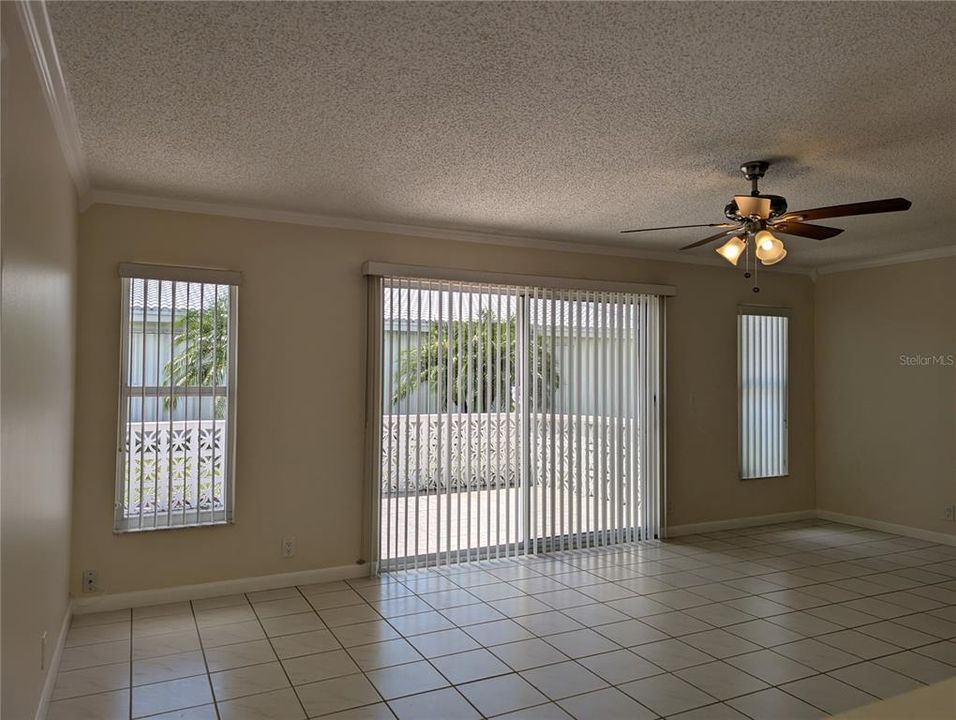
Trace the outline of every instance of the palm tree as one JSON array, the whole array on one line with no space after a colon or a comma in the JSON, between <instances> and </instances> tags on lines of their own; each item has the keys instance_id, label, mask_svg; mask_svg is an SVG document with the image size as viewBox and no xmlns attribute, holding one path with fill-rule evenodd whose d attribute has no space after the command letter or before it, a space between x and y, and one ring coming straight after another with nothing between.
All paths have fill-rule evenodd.
<instances>
[{"instance_id":1,"label":"palm tree","mask_svg":"<svg viewBox=\"0 0 956 720\"><path fill-rule=\"evenodd\" d=\"M229 302L227 297L218 297L213 306L200 309L189 309L175 321L173 331L172 359L164 366L165 384L179 387L196 386L212 387L225 385L228 362L228 344ZM217 419L225 418L225 397L217 397L215 410ZM166 408L175 407L178 398L174 395L165 399Z\"/></svg>"},{"instance_id":2,"label":"palm tree","mask_svg":"<svg viewBox=\"0 0 956 720\"><path fill-rule=\"evenodd\" d=\"M424 384L436 395L443 411L448 409L450 372L450 400L464 412L487 412L492 409L513 410L516 404L511 389L517 385L518 364L517 359L518 338L516 316L501 321L488 310L483 310L477 320L461 320L448 323L431 322L426 336L420 344L400 351L399 366L394 376L392 402L397 403ZM550 349L551 341L542 334L533 333L528 358L534 365L532 372L532 411L549 410L560 381Z\"/></svg>"}]
</instances>

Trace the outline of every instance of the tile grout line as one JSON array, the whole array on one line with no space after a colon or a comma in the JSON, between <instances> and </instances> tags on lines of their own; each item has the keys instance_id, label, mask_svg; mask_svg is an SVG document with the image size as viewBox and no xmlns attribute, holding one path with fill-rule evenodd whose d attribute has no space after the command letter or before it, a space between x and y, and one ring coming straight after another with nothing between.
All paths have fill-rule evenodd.
<instances>
[{"instance_id":1,"label":"tile grout line","mask_svg":"<svg viewBox=\"0 0 956 720\"><path fill-rule=\"evenodd\" d=\"M134 666L133 668L134 656L134 624L134 611L131 607L129 611L129 631L130 635L129 646L129 661L130 665L129 678L129 699L128 708L129 718L133 718Z\"/></svg>"},{"instance_id":2,"label":"tile grout line","mask_svg":"<svg viewBox=\"0 0 956 720\"><path fill-rule=\"evenodd\" d=\"M411 647L430 667L442 677L449 684L444 688L439 688L435 690L450 689L454 692L478 712L480 717L485 717L471 702L465 695L458 690L456 685L450 681L450 679L442 673L440 669L438 668L426 657L396 629L391 624L385 616L381 616L388 626L390 627L398 633L402 641ZM388 700L387 701L378 689L368 676L364 669L356 662L356 666L365 674L366 678L375 689L391 712L394 713ZM355 591L372 610L381 615L368 599L365 595L356 591L353 586L353 591ZM406 696L402 696L392 699L397 700L406 697L412 697L416 695L434 691L425 691L421 693L414 693ZM345 649L347 654L355 661L354 657L347 647ZM412 591L412 597L420 599L418 595ZM346 583L351 587L351 583L346 579ZM397 667L397 665L385 666L388 667ZM403 583L402 586L410 590ZM399 665L404 664L412 664L410 663L400 663ZM414 663L419 661L410 661ZM385 668L377 668L381 670ZM401 584L399 580L399 584Z\"/></svg>"},{"instance_id":3,"label":"tile grout line","mask_svg":"<svg viewBox=\"0 0 956 720\"><path fill-rule=\"evenodd\" d=\"M259 614L256 610L255 605L248 596L250 594L246 593L243 595L251 608L271 650L289 685L295 698L305 717L308 718L309 714L291 679L285 666L278 654L272 641L272 637L268 633ZM298 597L301 597L311 609L315 612L308 600L301 591L298 586L294 586ZM316 615L325 628L328 629L327 624L316 614Z\"/></svg>"},{"instance_id":4,"label":"tile grout line","mask_svg":"<svg viewBox=\"0 0 956 720\"><path fill-rule=\"evenodd\" d=\"M734 668L741 672L755 678L755 679L766 684L768 688L764 688L759 691L754 692L759 692L763 690L774 688L779 688L779 685L774 685L773 683L768 683L760 678L756 678L757 677L751 675L745 671L738 668ZM810 675L803 678L798 679L805 679L811 677L817 677L821 675L826 675L828 671L819 671L814 668L809 668L808 666L807 670L815 670L815 672ZM587 671L590 672L590 671L578 662L579 658L569 658L570 661L576 663ZM705 693L709 695L704 689L694 685L693 681L687 680L683 680ZM720 704L725 701L715 698L715 703L711 703L703 707L708 707L715 704ZM861 664L867 662L867 660L862 658L858 658L858 656L855 656L861 661L857 663L851 663L850 666ZM665 674L676 675L676 672L680 672L680 668L672 672L664 671L660 674ZM617 685L613 684L614 683L609 683L609 687L612 687L616 689L620 689L619 686L621 684L628 684L626 683L621 683ZM594 691L587 691L583 693L580 693L576 695L568 696L568 698L560 698L563 699L567 699L571 697L575 697L583 694L587 694ZM713 658L709 662L723 662L723 659L718 658L714 658L712 656L708 656ZM522 677L521 674L522 672L526 672L527 670L523 671L514 671L514 673ZM737 697L741 697L748 694L754 694L752 693L747 693L739 696L734 696L734 698L727 698L730 699L734 699ZM542 666L538 666L535 668L528 668L528 670L532 669L536 669L539 667L548 667L548 664ZM538 638L550 645L545 638L540 637ZM622 647L623 650L629 651L631 648ZM450 655L458 654L460 653L451 653L442 657L446 657ZM701 664L708 664L706 663L700 663L689 667L695 667ZM672 635L672 639L676 639L680 642L679 637L673 637ZM556 664L565 662L567 661L557 661L557 663L551 663ZM553 608L553 611L557 611L560 612L560 610L556 608ZM838 680L837 681L852 687L848 684ZM720 626L714 629L722 629ZM637 618L632 618L638 621L640 620ZM833 670L839 669L841 668L833 668ZM796 680L791 681L786 682L795 682ZM531 707L538 707L536 705ZM813 639L811 638L804 638L807 639ZM557 647L556 650L560 651ZM477 624L483 624L482 622ZM833 632L839 632L838 630ZM478 682L479 680L473 681ZM759 619L758 617L754 619ZM748 620L744 622L749 622ZM638 645L634 647L639 647ZM780 657L785 657L784 655ZM802 664L798 662L797 664ZM846 665L842 667L847 667ZM686 669L685 667L681 669ZM682 680L684 678L679 678ZM781 685L786 683L781 683ZM847 653L852 654L853 653ZM764 648L767 649L769 648ZM699 651L702 652L704 651ZM843 651L846 652L848 651ZM703 653L706 654L708 653ZM805 667L807 666L802 666ZM679 677L681 676L676 676ZM854 688L857 689L859 688ZM553 702L555 701L550 701ZM466 632L467 635L467 631Z\"/></svg>"},{"instance_id":5,"label":"tile grout line","mask_svg":"<svg viewBox=\"0 0 956 720\"><path fill-rule=\"evenodd\" d=\"M528 682L521 674L522 671L515 670L508 665L510 672L491 676L484 678L478 678L463 683L455 684L431 661L436 658L429 658L422 655L422 659L426 662L450 684L444 688L438 688L437 690L446 689L451 689L456 691L458 695L464 699L469 705L475 709L482 718L486 717L470 700L469 698L456 689L461 685L465 685L480 682L484 680L492 679L498 677L504 677L510 675L516 675L526 682ZM424 694L436 691L436 690L427 690L393 698L393 700L397 700ZM540 694L547 699L544 703L538 703L523 709L529 709L535 707L537 707L555 702L542 693ZM473 651L474 649L470 650L462 651L442 655L434 657L448 657ZM386 667L397 667L401 665L410 664L414 662L420 662L418 661L410 661L406 663L401 663ZM402 635L402 639L407 643L421 655L421 653ZM494 655L493 651L487 650L489 649L479 644L479 648L476 649L481 649ZM546 664L538 667L547 667L550 665L561 663L566 661L562 660L555 663ZM438 630L431 633L423 633L416 636L417 637L424 635L431 634L439 632L443 632L443 630ZM460 629L464 634L468 635L466 630L464 630L461 626L457 626L453 629ZM435 612L444 617L444 615L441 611L436 609ZM383 617L383 618L387 624L392 625L388 622L388 618ZM452 608L445 608L448 609L452 609L455 607L467 607L465 606L452 606ZM585 694L590 691L587 692L567 697L574 697L578 695ZM412 591L414 597L421 597ZM479 603L473 603L473 605L484 604L483 601ZM569 661L576 662L573 658L569 658ZM362 596L370 606L371 605L366 598ZM506 714L512 711L504 711L506 712L501 714ZM378 610L372 606L372 610ZM496 620L488 622L498 622ZM587 672L591 672L585 668L584 668ZM485 623L475 623L478 624L487 624ZM536 668L527 668L530 669L538 669ZM461 586L459 588L466 589ZM565 700L569 698L561 698ZM388 705L388 701L384 702ZM400 584L400 581L395 581ZM345 649L348 653L348 648ZM349 653L350 657L351 653Z\"/></svg>"},{"instance_id":6,"label":"tile grout line","mask_svg":"<svg viewBox=\"0 0 956 720\"><path fill-rule=\"evenodd\" d=\"M855 593L858 597L842 600L838 602L831 602L825 597L814 596L824 601L818 606L804 608L803 610L782 604L788 608L786 612L770 615L752 615L752 619L726 625L713 625L706 620L700 621L711 628L700 632L711 632L716 629L738 637L731 629L737 625L745 624L750 622L759 621L769 622L785 630L787 628L774 622L773 618L798 612L803 613L809 610L813 610L819 607L845 606L849 603L859 600L864 600L872 598L882 602L886 602L897 607L901 610L907 610L903 614L890 617L872 616L872 622L867 622L862 625L850 627L835 623L839 628L815 635L807 636L802 633L795 633L802 638L791 642L800 642L806 640L816 640L831 648L857 658L856 662L819 672L816 668L807 668L816 672L804 678L799 678L776 685L767 682L769 688L780 688L782 692L788 692L779 686L800 680L819 677L825 675L836 682L864 693L865 691L828 674L847 667L852 667L873 662L886 657L906 653L915 653L931 661L939 663L933 656L922 655L919 650L930 646L953 641L953 638L939 637L930 632L925 632L914 627L894 622L900 619L917 616L926 616L938 618L941 622L949 622L945 618L932 614L936 611L949 608L955 604L937 601L933 596L926 596L915 593L910 594L923 598L928 602L934 603L937 607L930 607L922 609L915 609L911 606L897 605L890 600L881 600L882 596L908 592L950 583L956 581L956 577L937 572L934 573L932 566L943 566L956 560L956 556L946 554L940 555L938 550L939 545L931 543L922 543L908 546L900 547L896 536L885 533L878 533L867 531L853 533L851 534L865 536L853 542L847 542L849 533L837 532L826 533L825 537L829 536L838 537L840 541L826 545L817 540L811 542L810 540L798 538L799 547L795 541L776 541L771 545L789 545L788 552L748 558L735 557L732 561L727 560L717 564L729 566L748 563L759 566L761 560L775 558L800 557L798 562L805 563L789 570L780 570L769 565L765 567L772 567L772 572L745 574L738 578L724 578L724 580L715 580L711 578L700 576L703 581L700 585L670 586L676 591L685 591L693 595L693 588L705 585L722 585L727 581L740 580L745 581L749 579L760 580L765 576L781 574L781 576L794 575L798 578L802 578L811 581L803 585L789 585L779 586L779 590L767 591L763 593L756 593L751 590L743 590L746 594L739 599L760 598L765 594L776 592L803 592L804 588L817 587L837 582L844 582L852 580L868 578L879 575L890 575L910 583L897 584L897 587L882 586L887 588L880 592L867 594L863 593ZM624 599L631 597L646 597L656 593L640 593L626 586L618 585L616 581L605 579L591 570L598 570L602 567L613 567L622 561L639 557L640 553L630 553L610 552L610 548L604 548L589 554L582 559L590 562L578 561L576 565L571 561L576 558L565 555L554 559L556 563L546 562L537 565L540 569L543 565L549 568L541 572L531 570L530 566L519 563L513 560L507 564L493 565L494 561L484 561L480 563L476 563L474 569L466 569L459 572L449 572L447 568L442 568L442 572L436 572L433 568L422 572L420 577L424 579L431 577L440 577L445 579L456 588L469 594L475 601L472 605L480 605L485 608L496 609L489 603L495 600L485 600L481 597L473 595L470 591L485 584L501 584L512 587L516 591L522 594L516 597L526 597L541 601L534 596L563 591L581 592L582 588L598 585L609 584L620 588L629 594ZM824 638L842 632L854 631L858 632L867 627L882 623L894 623L915 633L920 633L932 639L928 642L910 647L897 646L896 643L863 633L877 642L883 642L899 648L897 651L868 658L862 658L838 646L825 642ZM521 580L530 578L512 578L508 580L500 578L493 574L493 569L502 569L506 567L522 567L534 574L532 580L539 577L544 578L563 586L565 590L546 590L536 593L529 593L519 587L511 584L512 581ZM506 613L505 617L482 621L468 625L460 625L455 620L450 621L454 629L458 629L468 637L472 637L468 631L468 628L506 620L519 625L527 631L521 623L516 623L516 619L540 613L531 613L527 615L513 616ZM835 566L837 565L847 565L851 567L844 569L840 568L841 575L827 579L821 579L819 573L814 577L799 575L800 571L818 567L825 570L827 566ZM821 562L819 555L829 550L838 551L856 545L860 546L861 551L866 549L862 546L873 545L868 555L858 554L854 556L834 557L832 553ZM726 660L746 653L739 653L722 657L714 657L705 651L695 647L698 652L713 659L683 668L677 668L673 671L662 670L661 675L665 674L681 679L676 673L686 669L710 662L720 662L730 665ZM676 608L664 604L669 610L638 616L628 615L626 620L617 622L631 621L642 622L645 618L663 614L674 613L695 617L684 612L694 607ZM696 552L676 553L681 557L686 557L690 558L696 555L722 555L726 558L730 557L730 553L734 552L733 548L718 548L712 549L701 549ZM454 578L479 572L488 572L490 576L496 578L485 583L473 584L469 581L476 578L468 578L469 585L459 584ZM624 646L605 636L595 629L602 626L585 623L585 627L578 630L586 629L609 640L625 652L631 652L638 657L642 657L634 650L647 643L628 647ZM897 563L896 567L888 567L884 564L881 568L869 567L863 563L869 560L873 561L884 558L891 558L898 555L898 560L906 560L906 563ZM651 581L657 580L667 586L666 580L660 579L676 573L693 575L693 569L687 570L678 569L671 572L656 573L655 575L638 575L636 579L644 577ZM567 585L561 581L578 580L569 576L576 573L580 573L593 576L597 580L587 585ZM669 560L678 559L671 556L662 556L660 552L649 555L645 563L637 562L631 564L636 567L650 563L665 563ZM711 605L720 605L733 608L748 616L752 614L744 610L725 604L736 598L715 601L705 596L699 596L704 600L710 601L698 606ZM408 597L412 597L419 600L424 600L427 606L431 604L422 596L430 593L413 590L396 578L395 582L401 587L411 593ZM130 660L130 707L132 703L132 690L133 686L132 669L132 653L133 633L132 628L133 620L131 615L130 620L130 640L129 644ZM760 649L749 652L767 651L801 665L801 663L776 652L776 648L789 643L766 646L756 643ZM399 630L400 639L418 651L409 639L442 631L440 630L430 630L424 633L417 633L413 635L406 635ZM446 657L471 651L470 649L431 658L423 658L433 669L448 682L450 681L434 664L432 660L438 657ZM537 639L561 652L558 648L547 639L563 633L552 633L542 636L535 632L531 632L533 639ZM357 592L362 601L359 606L369 606L376 614L381 615L371 599L365 593ZM767 526L762 533L751 533L754 535L771 533L779 535L789 529L778 526ZM592 601L582 607L601 605L605 606L615 600L601 600L596 597L583 593ZM548 605L548 609L541 612L553 612L569 618L575 619L563 611L573 609L568 607L560 608ZM698 634L694 633L686 633L676 636L665 633L667 639L675 640L694 648L682 639L688 636ZM434 612L438 616L447 619L444 610L451 610L455 608L464 606L453 605L442 610L433 606L431 610L422 612ZM478 647L494 655L493 647L510 644L521 640L494 645L484 645L481 641L477 643ZM204 663L206 668L207 682L211 682L211 676L205 656L205 647L200 636L200 646L203 653ZM877 550L877 546L881 544L895 543L891 552L887 554L884 550L881 555ZM309 604L313 614L318 615L319 613L298 586L294 586L299 596L304 597ZM577 666L587 668L579 661L589 656L583 656L579 658L571 658L557 662L574 662ZM665 552L675 549L663 545L652 546L647 549ZM251 604L260 627L264 632L264 626L253 604L246 599L247 606ZM195 607L190 603L194 625L198 633L198 624ZM888 670L898 674L902 677L906 677L918 683L923 683L917 678L913 678L898 670ZM565 564L576 569L569 572L556 572L556 570L563 570L564 568L555 563ZM376 601L380 603L386 602L390 599L398 599L385 596L380 596ZM743 533L736 533L730 537L739 539L751 536ZM510 667L511 672L506 675L516 675L522 678L521 672L528 671L516 671ZM335 636L334 632L319 615L322 625ZM392 615L391 619L398 617L405 617L422 613L410 613L401 615ZM381 620L392 627L389 617L381 616ZM801 525L794 529L806 527L810 528L821 527L820 525ZM608 687L617 688L625 683L609 683ZM349 648L343 648L348 656L354 660L352 653ZM272 638L266 634L267 639L275 654ZM733 545L730 539L713 541ZM737 549L744 551L748 549L748 545L739 545ZM731 665L737 670L746 675L751 675L746 671ZM346 581L347 586L355 593L356 588ZM930 575L928 582L925 574L919 580L920 573L925 573ZM871 615L864 611L847 608L866 615ZM360 672L368 679L367 672L359 668ZM478 682L488 678L480 678L470 682ZM280 666L285 673L284 665L279 659ZM286 672L286 677L292 688L291 681ZM593 565L592 559L602 565ZM389 665L384 668L397 667L397 665ZM452 682L449 687L458 688ZM806 613L813 617L818 617L812 613ZM725 701L717 700L714 705ZM950 663L942 662L943 665L951 665ZM609 625L614 623L602 623L602 625ZM727 587L736 589L732 584ZM416 693L406 697L411 697L420 693ZM802 702L807 702L801 698L797 698ZM878 581L875 585L883 585ZM654 569L659 569L659 566L654 566ZM671 591L658 591L662 593ZM95 665L86 667L99 667ZM865 570L862 574L859 570ZM868 581L872 585L874 581ZM492 563L490 568L488 562ZM770 601L769 598L762 599ZM793 697L797 696L787 693ZM537 667L547 667L547 665ZM218 715L218 705L216 711ZM692 686L697 687L691 682ZM436 592L445 592L441 590ZM823 620L826 618L817 618ZM102 663L106 665L111 663ZM529 707L538 707L534 705ZM712 542L704 538L708 542ZM476 579L484 579L480 577ZM758 678L762 682L766 682Z\"/></svg>"},{"instance_id":7,"label":"tile grout line","mask_svg":"<svg viewBox=\"0 0 956 720\"><path fill-rule=\"evenodd\" d=\"M813 674L806 677L816 677L820 675L825 675L827 671L818 671ZM377 610L371 603L368 599L363 596L360 595L363 599L365 602L365 604L369 605L373 610ZM859 663L851 663L851 665L855 665L860 664L868 661L865 659L861 658ZM579 659L574 658L570 658L570 661L579 665L581 664L576 661ZM663 671L665 675L666 674L674 674L680 670L681 669L677 669L677 670L673 672ZM400 696L403 697L412 697L419 694L423 694L421 693L412 693L412 694L405 696ZM717 662L722 662L722 659L718 658L713 658L710 662L719 661ZM441 674L447 680L449 679L448 678L444 676L444 675L436 666L435 670ZM430 662L430 658L424 658L433 668L434 664ZM449 654L438 657L447 657L451 655L457 654L461 654L459 653L449 653ZM409 664L407 663L398 663L400 664L389 666L386 667L397 667L398 665L405 664ZM522 671L514 671L513 674L516 674L520 676ZM458 626L458 629L460 629L467 634L467 631L465 630L460 626ZM344 648L351 658L352 656L350 652L348 652L348 648ZM553 608L553 611L559 612L561 611L557 608ZM779 687L774 685L773 685L768 683L768 687ZM680 640L679 639L680 636L676 637L671 636L674 639ZM616 688L619 686L611 684L610 687L614 687ZM541 639L547 643L547 640L544 638L538 638ZM686 681L685 679L685 682L690 682L691 685L693 685L693 681ZM759 678L755 678L762 682L766 682ZM717 704L724 701L717 700ZM468 589L463 586L458 586L461 587L466 590ZM473 682L477 682L481 680L482 679L478 679ZM301 589L300 591L298 587L295 588L301 593ZM387 622L388 618L382 618ZM630 649L629 648L623 648L621 649L628 650ZM748 675L750 674L745 672L747 671L740 671L743 672ZM456 687L453 683L450 687ZM540 667L547 667L547 665L543 666L537 666ZM439 611L438 610L439 614L444 614ZM810 669L815 670L815 668L807 668ZM699 689L703 691L702 687L697 689ZM475 623L478 624L486 624L484 623ZM690 667L695 667L696 665L692 666L687 666ZM415 597L419 597L416 593ZM715 629L723 629L719 627ZM638 620L638 617L633 619ZM429 633L421 633L424 634L431 634ZM557 661L560 662L567 662L565 661ZM364 669L363 671L362 670L363 674L365 673ZM422 691L425 692L432 692L430 691ZM805 638L808 639L814 639L812 638ZM840 669L838 668L834 668L834 670L836 669ZM836 632L841 632L839 631L833 631ZM469 652L467 651L461 651L464 652ZM680 668L683 669L688 669L686 668ZM586 693L580 693L583 694L588 694ZM568 696L571 697L576 697L574 696ZM434 631L437 632L441 632L439 631ZM564 699L568 699L566 698L561 698ZM756 618L754 619L758 619L760 618ZM493 622L495 621L491 621L489 622ZM744 622L748 622L750 621L746 621ZM549 645L552 643L548 643ZM415 661L411 661L409 662L413 662ZM842 667L846 667L848 666L844 666ZM802 678L800 679L804 679L806 678ZM622 683L620 684L624 684L626 683ZM306 600L308 600L307 597ZM941 581L944 582L946 581ZM474 603L477 604L479 603ZM462 606L457 606L460 607ZM592 628L587 628L590 629ZM637 647L639 646L634 646ZM706 654L708 653L703 653ZM702 664L704 663L699 663ZM291 680L290 683L291 685ZM842 683L845 684L847 683ZM592 691L587 691L590 692Z\"/></svg>"},{"instance_id":8,"label":"tile grout line","mask_svg":"<svg viewBox=\"0 0 956 720\"><path fill-rule=\"evenodd\" d=\"M198 620L193 602L191 599L188 603L190 610L190 614L192 618L200 648L200 652L203 659L203 665L205 669L206 678L209 689L215 715L217 720L221 720L218 704L209 669L206 653L205 644L198 624Z\"/></svg>"}]
</instances>

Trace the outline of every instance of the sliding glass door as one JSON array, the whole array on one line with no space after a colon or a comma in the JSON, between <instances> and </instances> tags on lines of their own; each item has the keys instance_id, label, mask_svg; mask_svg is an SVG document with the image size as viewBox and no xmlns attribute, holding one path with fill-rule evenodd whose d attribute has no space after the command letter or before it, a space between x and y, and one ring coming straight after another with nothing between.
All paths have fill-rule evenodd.
<instances>
[{"instance_id":1,"label":"sliding glass door","mask_svg":"<svg viewBox=\"0 0 956 720\"><path fill-rule=\"evenodd\" d=\"M402 278L375 278L372 295L377 404L374 534L379 569L386 570L510 556L553 549L596 546L654 536L657 532L660 476L661 298L651 295L477 284Z\"/></svg>"}]
</instances>

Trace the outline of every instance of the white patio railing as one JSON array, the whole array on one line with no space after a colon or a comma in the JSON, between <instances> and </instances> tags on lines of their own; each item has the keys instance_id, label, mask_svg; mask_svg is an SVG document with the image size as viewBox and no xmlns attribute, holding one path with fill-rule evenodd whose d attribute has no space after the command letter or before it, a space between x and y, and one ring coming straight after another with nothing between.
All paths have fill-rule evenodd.
<instances>
[{"instance_id":1,"label":"white patio railing","mask_svg":"<svg viewBox=\"0 0 956 720\"><path fill-rule=\"evenodd\" d=\"M224 455L226 443L226 421L206 419L202 421L173 421L132 423L126 439L125 452L121 460L124 466L126 494L123 513L128 516L147 514L197 510L221 510L223 506Z\"/></svg>"},{"instance_id":2,"label":"white patio railing","mask_svg":"<svg viewBox=\"0 0 956 720\"><path fill-rule=\"evenodd\" d=\"M437 489L467 492L489 488L517 488L520 473L518 436L520 421L514 414L464 413L459 416L421 415L387 415L383 418L382 477L383 495L392 496L433 492ZM124 510L126 515L183 510L222 510L226 422L199 421L147 422L132 424L122 459L127 489ZM529 432L532 437L531 485L550 487L553 480L557 485L591 497L598 478L606 485L619 479L625 488L631 484L628 446L636 447L635 474L640 466L639 429L626 441L633 419L582 415L540 413L531 415ZM555 434L550 431L552 422L557 425ZM446 458L452 459L446 473ZM468 454L458 454L467 447Z\"/></svg>"},{"instance_id":3,"label":"white patio railing","mask_svg":"<svg viewBox=\"0 0 956 720\"><path fill-rule=\"evenodd\" d=\"M387 415L383 417L382 460L383 494L434 492L436 488L467 491L489 487L504 488L517 486L520 474L518 437L520 420L516 414L464 413L460 415ZM531 415L529 432L534 455L531 461L532 485L550 485L553 477L559 486L581 488L590 495L599 474L606 482L621 480L625 487L630 483L630 464L626 448L631 445L639 448L638 428L633 439L628 436L634 419L583 415L537 413ZM639 467L640 454L637 450L635 468Z\"/></svg>"}]
</instances>

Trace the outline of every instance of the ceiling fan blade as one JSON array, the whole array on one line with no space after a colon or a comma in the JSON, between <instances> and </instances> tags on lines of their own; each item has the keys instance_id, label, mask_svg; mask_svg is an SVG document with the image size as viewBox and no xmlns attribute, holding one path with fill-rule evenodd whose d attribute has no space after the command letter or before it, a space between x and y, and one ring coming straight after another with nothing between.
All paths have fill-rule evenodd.
<instances>
[{"instance_id":1,"label":"ceiling fan blade","mask_svg":"<svg viewBox=\"0 0 956 720\"><path fill-rule=\"evenodd\" d=\"M779 220L788 220L801 221L879 213L904 211L909 209L912 203L904 198L893 198L880 200L832 206L789 212L781 216Z\"/></svg>"},{"instance_id":2,"label":"ceiling fan blade","mask_svg":"<svg viewBox=\"0 0 956 720\"><path fill-rule=\"evenodd\" d=\"M786 234L810 238L817 240L824 240L838 235L845 231L842 229L833 228L792 221L783 221L778 223L772 223L770 227L774 231Z\"/></svg>"},{"instance_id":3,"label":"ceiling fan blade","mask_svg":"<svg viewBox=\"0 0 956 720\"><path fill-rule=\"evenodd\" d=\"M673 226L650 228L632 229L620 231L622 234L629 233L667 230L695 228L702 227L732 227L735 226L727 223L722 223L720 224L703 224L689 225Z\"/></svg>"},{"instance_id":4,"label":"ceiling fan blade","mask_svg":"<svg viewBox=\"0 0 956 720\"><path fill-rule=\"evenodd\" d=\"M680 248L680 250L685 250L695 248L721 239L739 232L738 228L733 229L735 230L724 231L698 241Z\"/></svg>"}]
</instances>

